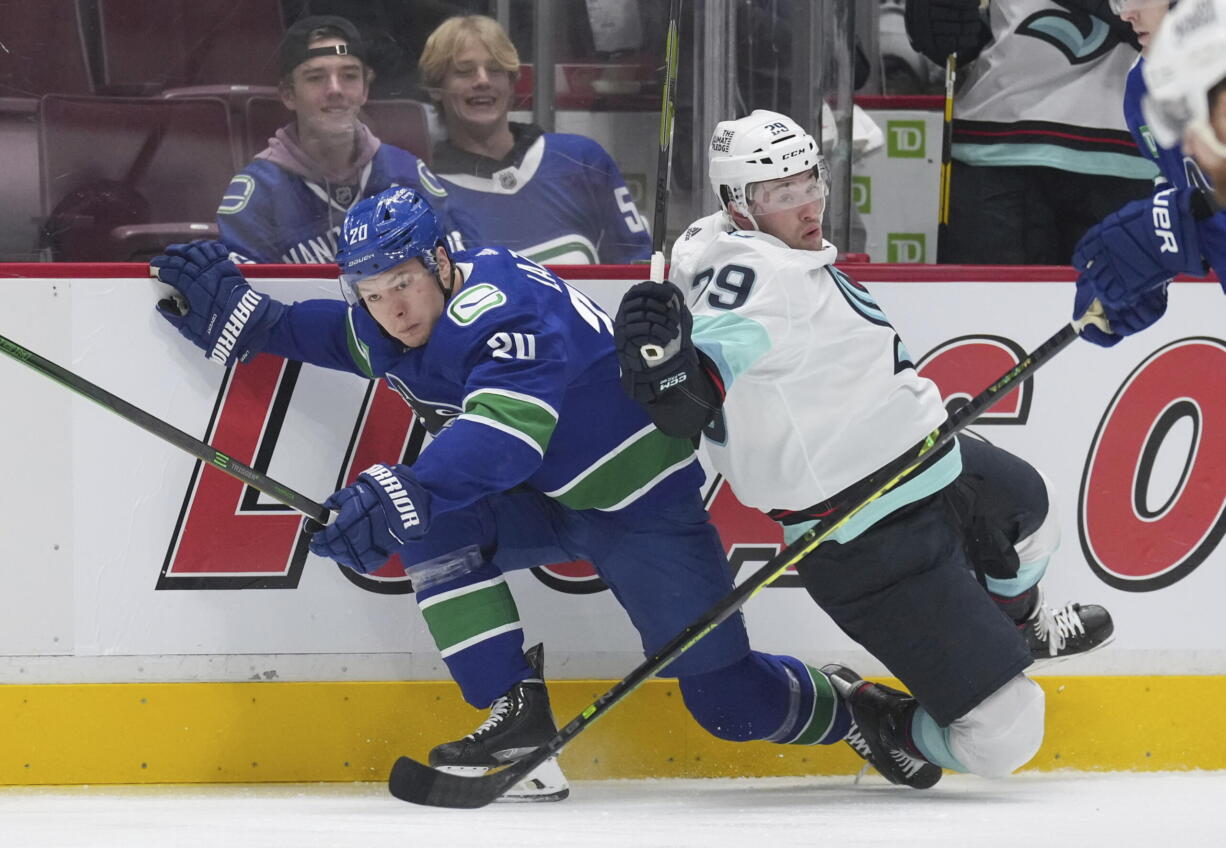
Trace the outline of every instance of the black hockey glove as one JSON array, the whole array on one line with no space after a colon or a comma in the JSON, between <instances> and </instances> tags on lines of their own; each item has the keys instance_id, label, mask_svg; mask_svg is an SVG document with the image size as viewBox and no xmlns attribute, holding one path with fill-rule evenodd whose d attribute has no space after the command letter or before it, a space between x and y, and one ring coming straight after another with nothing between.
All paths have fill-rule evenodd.
<instances>
[{"instance_id":1,"label":"black hockey glove","mask_svg":"<svg viewBox=\"0 0 1226 848\"><path fill-rule=\"evenodd\" d=\"M958 64L962 65L973 60L991 39L991 30L981 15L979 0L905 0L905 28L913 49L942 67L951 53L956 53Z\"/></svg>"},{"instance_id":2,"label":"black hockey glove","mask_svg":"<svg viewBox=\"0 0 1226 848\"><path fill-rule=\"evenodd\" d=\"M614 337L624 390L642 404L650 404L671 389L681 386L698 373L698 356L691 340L692 317L678 288L670 282L659 283L648 281L634 285L624 296L618 310L614 327ZM654 345L664 350L664 358L653 362L646 361L641 350L645 345Z\"/></svg>"}]
</instances>

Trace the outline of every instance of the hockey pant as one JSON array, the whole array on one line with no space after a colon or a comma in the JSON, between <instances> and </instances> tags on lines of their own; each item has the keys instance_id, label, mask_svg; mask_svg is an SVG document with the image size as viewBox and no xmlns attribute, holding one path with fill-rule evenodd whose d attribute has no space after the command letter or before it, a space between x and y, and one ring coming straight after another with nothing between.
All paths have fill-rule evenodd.
<instances>
[{"instance_id":1,"label":"hockey pant","mask_svg":"<svg viewBox=\"0 0 1226 848\"><path fill-rule=\"evenodd\" d=\"M1032 659L1018 627L985 588L1004 593L1024 592L1038 581L1058 540L1044 479L1032 466L1000 449L973 438L959 438L963 467L960 477L943 490L896 510L847 543L824 543L797 567L808 592L843 630L888 667L922 704L912 732L921 751L943 766L989 775L1006 774L1030 759L1043 737L1043 691L1021 674ZM945 750L934 750L939 730Z\"/></svg>"}]
</instances>

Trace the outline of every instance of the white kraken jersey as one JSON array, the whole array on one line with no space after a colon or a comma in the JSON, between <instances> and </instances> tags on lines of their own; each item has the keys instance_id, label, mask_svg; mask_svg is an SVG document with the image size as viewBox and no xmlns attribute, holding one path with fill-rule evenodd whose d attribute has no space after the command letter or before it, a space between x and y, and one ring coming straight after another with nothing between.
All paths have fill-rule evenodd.
<instances>
[{"instance_id":1,"label":"white kraken jersey","mask_svg":"<svg viewBox=\"0 0 1226 848\"><path fill-rule=\"evenodd\" d=\"M1126 130L1121 107L1126 76L1138 53L1102 20L1055 0L991 0L989 14L993 39L967 68L957 69L964 82L955 101L952 156L971 165L1055 167L1073 172L1149 179L1155 175L1153 167L1140 156Z\"/></svg>"},{"instance_id":2,"label":"white kraken jersey","mask_svg":"<svg viewBox=\"0 0 1226 848\"><path fill-rule=\"evenodd\" d=\"M724 212L696 221L674 247L670 279L685 292L693 317L693 342L716 363L727 390L721 414L704 430L703 447L712 466L727 478L740 502L759 509L800 510L828 499L916 445L946 418L938 388L929 380L918 375L903 344L868 290L831 266L837 250L827 242L821 251L790 250L782 241L761 232L732 230ZM957 456L932 482L933 490L948 482L961 466Z\"/></svg>"}]
</instances>

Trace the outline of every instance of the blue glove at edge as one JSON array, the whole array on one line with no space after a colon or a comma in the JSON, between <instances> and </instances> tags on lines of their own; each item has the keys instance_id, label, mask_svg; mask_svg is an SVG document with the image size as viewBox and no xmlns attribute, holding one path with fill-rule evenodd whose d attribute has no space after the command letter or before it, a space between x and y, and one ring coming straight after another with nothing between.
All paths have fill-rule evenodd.
<instances>
[{"instance_id":1,"label":"blue glove at edge","mask_svg":"<svg viewBox=\"0 0 1226 848\"><path fill-rule=\"evenodd\" d=\"M1111 327L1111 332L1106 332L1094 324L1086 324L1081 331L1081 338L1101 347L1112 347L1126 336L1134 334L1150 326L1162 317L1166 311L1168 299L1168 285L1163 284L1142 294L1136 301L1121 307L1102 307ZM1090 287L1078 280L1072 317L1077 320L1083 316L1095 298L1095 294Z\"/></svg>"},{"instance_id":2,"label":"blue glove at edge","mask_svg":"<svg viewBox=\"0 0 1226 848\"><path fill-rule=\"evenodd\" d=\"M1089 285L1098 299L1108 308L1123 308L1136 303L1141 294L1164 284L1180 273L1203 276L1204 272L1196 218L1191 209L1194 189L1169 188L1158 192L1151 197L1130 202L1087 231L1075 248L1072 263L1080 272L1078 285Z\"/></svg>"}]
</instances>

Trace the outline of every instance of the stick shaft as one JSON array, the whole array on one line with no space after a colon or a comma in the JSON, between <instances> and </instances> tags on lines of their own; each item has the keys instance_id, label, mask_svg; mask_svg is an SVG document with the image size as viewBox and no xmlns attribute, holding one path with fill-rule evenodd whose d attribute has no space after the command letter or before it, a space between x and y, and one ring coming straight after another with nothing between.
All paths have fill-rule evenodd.
<instances>
[{"instance_id":1,"label":"stick shaft","mask_svg":"<svg viewBox=\"0 0 1226 848\"><path fill-rule=\"evenodd\" d=\"M233 458L57 364L0 335L0 352L27 366L77 394L92 401L169 443L307 516L320 524L326 524L330 514L322 505L272 479L265 474Z\"/></svg>"}]
</instances>

